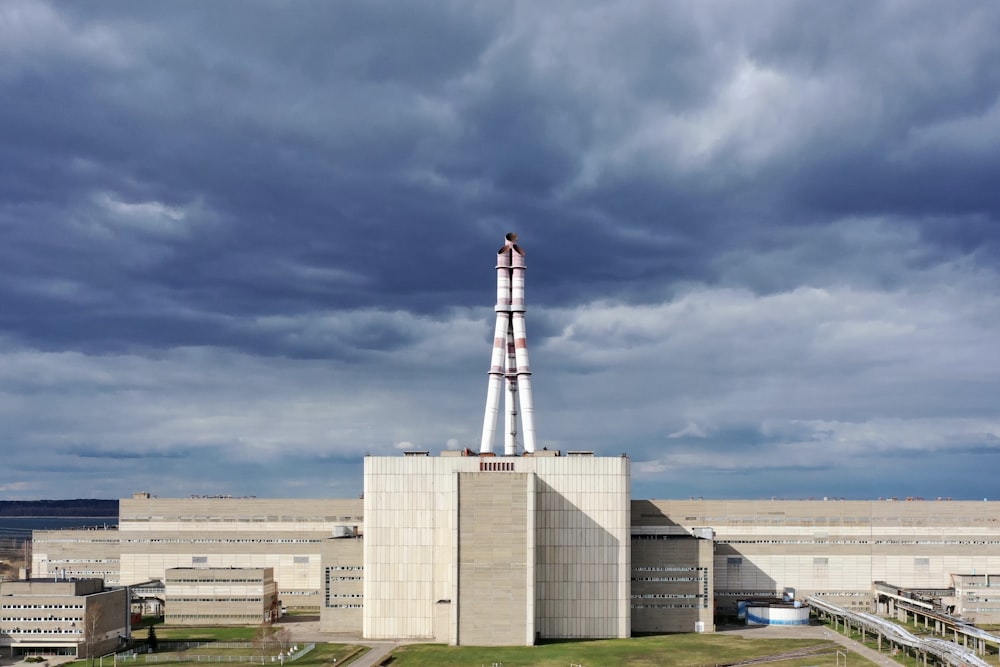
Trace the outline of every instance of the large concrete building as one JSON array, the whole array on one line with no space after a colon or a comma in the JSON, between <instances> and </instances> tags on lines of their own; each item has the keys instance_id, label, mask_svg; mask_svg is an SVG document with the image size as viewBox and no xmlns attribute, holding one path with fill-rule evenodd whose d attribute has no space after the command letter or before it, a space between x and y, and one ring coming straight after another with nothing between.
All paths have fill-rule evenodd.
<instances>
[{"instance_id":1,"label":"large concrete building","mask_svg":"<svg viewBox=\"0 0 1000 667\"><path fill-rule=\"evenodd\" d=\"M659 525L669 531L690 535L701 527L710 526L715 533L714 586L717 609L724 614L734 611L738 600L766 595L781 595L785 588L794 588L799 596L818 595L846 608L870 609L873 582L882 581L907 588L944 589L952 587L952 573L1000 573L1000 503L977 501L901 501L895 499L867 501L828 500L688 501L634 501L633 526ZM642 504L637 513L635 503Z\"/></svg>"},{"instance_id":2,"label":"large concrete building","mask_svg":"<svg viewBox=\"0 0 1000 667\"><path fill-rule=\"evenodd\" d=\"M536 636L559 638L629 637L631 631L629 589L629 459L586 456L535 456L515 457L469 456L368 457L365 461L364 590L363 635L375 639L402 637L434 638L444 642L498 645L534 643Z\"/></svg>"},{"instance_id":3,"label":"large concrete building","mask_svg":"<svg viewBox=\"0 0 1000 667\"><path fill-rule=\"evenodd\" d=\"M459 643L528 643L537 637L626 636L633 633L711 630L715 616L735 614L738 600L780 595L791 587L801 599L815 593L847 608L872 609L874 581L921 589L961 588L959 611L981 621L997 606L988 595L1000 572L1000 503L979 501L705 500L631 500L628 491L628 459L556 455L540 451L534 456L411 456L366 458L364 500L157 499L145 496L122 501L122 525L119 531L37 531L40 544L62 544L57 568L73 561L115 563L112 535L119 537L123 585L164 578L172 567L272 567L281 604L319 610L323 631L360 633L369 638L416 637ZM35 548L35 574L45 571L49 550ZM64 532L74 541L52 541Z\"/></svg>"}]
</instances>

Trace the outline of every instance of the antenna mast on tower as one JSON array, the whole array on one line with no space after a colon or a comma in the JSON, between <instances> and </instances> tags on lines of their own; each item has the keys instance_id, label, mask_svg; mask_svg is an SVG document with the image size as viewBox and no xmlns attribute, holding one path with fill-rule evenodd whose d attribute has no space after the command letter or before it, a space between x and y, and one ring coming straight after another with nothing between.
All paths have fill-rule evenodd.
<instances>
[{"instance_id":1,"label":"antenna mast on tower","mask_svg":"<svg viewBox=\"0 0 1000 667\"><path fill-rule=\"evenodd\" d=\"M525 322L524 287L525 270L524 251L517 243L517 234L512 232L505 235L505 244L497 253L497 278L496 325L492 354L480 453L493 453L494 442L501 387L506 384L504 456L518 455L518 406L523 430L524 452L535 452L535 432Z\"/></svg>"}]
</instances>

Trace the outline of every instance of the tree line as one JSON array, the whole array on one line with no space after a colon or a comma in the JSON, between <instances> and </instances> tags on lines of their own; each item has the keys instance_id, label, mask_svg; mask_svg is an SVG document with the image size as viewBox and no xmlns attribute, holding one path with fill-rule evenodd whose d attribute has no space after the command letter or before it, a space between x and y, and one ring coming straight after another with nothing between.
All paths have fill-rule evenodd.
<instances>
[{"instance_id":1,"label":"tree line","mask_svg":"<svg viewBox=\"0 0 1000 667\"><path fill-rule=\"evenodd\" d=\"M0 501L0 517L92 517L97 518L118 517L119 509L119 500L85 499L73 499L71 500L16 500Z\"/></svg>"}]
</instances>

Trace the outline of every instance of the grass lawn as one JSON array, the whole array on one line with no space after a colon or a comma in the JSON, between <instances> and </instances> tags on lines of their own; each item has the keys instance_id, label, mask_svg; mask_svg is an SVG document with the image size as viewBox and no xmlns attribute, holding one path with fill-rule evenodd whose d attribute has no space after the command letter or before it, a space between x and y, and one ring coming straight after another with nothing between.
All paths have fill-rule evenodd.
<instances>
[{"instance_id":1,"label":"grass lawn","mask_svg":"<svg viewBox=\"0 0 1000 667\"><path fill-rule=\"evenodd\" d=\"M842 647L831 642L812 639L757 639L728 635L696 635L680 634L629 639L550 643L532 647L453 647L423 644L403 646L394 652L390 667L488 667L500 662L505 667L566 667L571 664L587 667L658 667L666 665L673 667L699 667L734 663L751 658L776 655L808 647L824 647L820 652L808 656L767 663L781 667L834 667L837 663L835 650ZM872 664L858 655L849 655L851 666Z\"/></svg>"},{"instance_id":2,"label":"grass lawn","mask_svg":"<svg viewBox=\"0 0 1000 667\"><path fill-rule=\"evenodd\" d=\"M160 649L152 655L162 657L171 652L164 650L163 642L205 641L232 642L252 642L257 627L166 627L156 624L156 636L161 644ZM335 643L318 643L313 650L289 665L296 667L324 667L344 664L346 660L351 660L371 650L366 646ZM188 650L189 654L206 656L251 655L255 654L255 649L227 649L205 646ZM176 660L145 663L144 656L140 654L135 662L125 663L131 667L158 667L162 665L173 667L188 665L203 667L205 663L192 660ZM147 627L133 629L133 635L136 640L144 641L148 635ZM90 663L87 659L65 663L65 667L89 667ZM235 667L251 667L255 663L236 662L226 663ZM106 657L104 663L106 667L115 663ZM96 660L93 664L97 667L100 661ZM182 652L179 657L184 658Z\"/></svg>"},{"instance_id":3,"label":"grass lawn","mask_svg":"<svg viewBox=\"0 0 1000 667\"><path fill-rule=\"evenodd\" d=\"M161 641L252 641L258 627L198 627L172 626L155 625L156 638ZM138 640L145 640L148 636L148 627L134 627L132 633L133 637Z\"/></svg>"},{"instance_id":4,"label":"grass lawn","mask_svg":"<svg viewBox=\"0 0 1000 667\"><path fill-rule=\"evenodd\" d=\"M352 659L369 651L368 647L344 644L317 644L315 649L295 662L287 664L297 667L324 667L344 664L345 660ZM205 663L177 661L178 662L168 662L148 663L153 667L168 665L175 667L183 665L188 665L204 667ZM66 663L64 667L89 667L89 661L79 660L70 663ZM253 667L253 663L224 663L233 667ZM138 667L145 667L146 663L141 661L127 663L128 665ZM105 667L112 663L105 659ZM95 660L96 667L99 663Z\"/></svg>"}]
</instances>

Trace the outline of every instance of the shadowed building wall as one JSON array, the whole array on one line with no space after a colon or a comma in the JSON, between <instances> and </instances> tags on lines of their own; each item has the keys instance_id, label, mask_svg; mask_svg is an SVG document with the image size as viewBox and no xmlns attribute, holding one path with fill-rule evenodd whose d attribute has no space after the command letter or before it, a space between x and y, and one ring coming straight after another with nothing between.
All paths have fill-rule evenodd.
<instances>
[{"instance_id":1,"label":"shadowed building wall","mask_svg":"<svg viewBox=\"0 0 1000 667\"><path fill-rule=\"evenodd\" d=\"M661 525L662 529L692 534L700 527L709 526L715 530L714 574L716 605L722 613L735 613L737 600L765 596L780 596L786 587L794 588L798 598L816 594L846 608L869 610L872 604L872 581L883 581L910 588L944 589L952 585L951 573L1000 573L1000 504L993 502L933 500L752 500L651 500L632 503L644 509L633 511L633 526Z\"/></svg>"}]
</instances>

